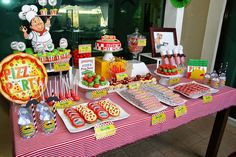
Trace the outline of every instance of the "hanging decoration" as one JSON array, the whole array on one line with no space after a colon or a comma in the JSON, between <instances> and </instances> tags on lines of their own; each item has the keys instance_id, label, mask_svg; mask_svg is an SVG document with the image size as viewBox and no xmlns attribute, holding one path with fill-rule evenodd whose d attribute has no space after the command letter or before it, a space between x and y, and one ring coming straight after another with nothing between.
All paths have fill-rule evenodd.
<instances>
[{"instance_id":1,"label":"hanging decoration","mask_svg":"<svg viewBox=\"0 0 236 157\"><path fill-rule=\"evenodd\" d=\"M192 1L190 0L170 0L172 5L177 8L181 8L186 6Z\"/></svg>"}]
</instances>

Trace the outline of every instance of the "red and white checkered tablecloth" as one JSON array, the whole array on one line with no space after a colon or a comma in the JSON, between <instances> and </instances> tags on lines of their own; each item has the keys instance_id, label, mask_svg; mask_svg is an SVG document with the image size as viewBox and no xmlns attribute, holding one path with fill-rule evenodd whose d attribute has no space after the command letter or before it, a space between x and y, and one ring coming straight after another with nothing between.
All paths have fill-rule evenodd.
<instances>
[{"instance_id":1,"label":"red and white checkered tablecloth","mask_svg":"<svg viewBox=\"0 0 236 157\"><path fill-rule=\"evenodd\" d=\"M186 104L188 112L187 114L179 118L175 118L173 107L168 107L165 111L168 120L164 123L153 126L151 126L151 115L145 113L131 105L115 93L109 94L108 97L113 101L121 106L124 110L130 114L128 118L120 121L114 122L117 128L116 135L100 140L96 140L95 138L93 129L78 133L69 133L59 116L57 116L58 126L57 130L52 134L47 135L39 131L32 139L24 139L20 137L19 130L17 123L17 107L11 106L11 114L13 129L14 150L15 156L28 156L26 157L45 156L93 156L136 141L152 135L158 134L187 123L193 120L216 112L222 110L231 106L236 105L236 89L228 87L224 87L217 93L213 95L213 102L207 104L203 104L201 99L190 99Z\"/></svg>"}]
</instances>

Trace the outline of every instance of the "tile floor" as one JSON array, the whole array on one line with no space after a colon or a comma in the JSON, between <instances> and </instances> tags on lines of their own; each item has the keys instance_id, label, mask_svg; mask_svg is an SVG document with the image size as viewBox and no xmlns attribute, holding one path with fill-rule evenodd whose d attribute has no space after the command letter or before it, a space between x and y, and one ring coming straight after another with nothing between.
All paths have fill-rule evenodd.
<instances>
[{"instance_id":1,"label":"tile floor","mask_svg":"<svg viewBox=\"0 0 236 157\"><path fill-rule=\"evenodd\" d=\"M124 146L115 150L110 151L103 154L99 155L99 157L140 157L178 157L197 157L204 156L207 146L212 128L214 120L214 114L194 121L190 123L169 131L156 136L153 136L146 139L135 142L135 143ZM12 157L12 141L9 120L8 106L6 102L2 101L2 105L0 105L0 142L0 157ZM232 152L236 151L236 127L229 124L227 125L224 136L218 153L218 157L226 157Z\"/></svg>"},{"instance_id":2,"label":"tile floor","mask_svg":"<svg viewBox=\"0 0 236 157\"><path fill-rule=\"evenodd\" d=\"M213 125L214 121L214 114L194 121L190 123L169 131L137 142L120 148L115 150L110 151L98 156L103 157L116 157L120 156L125 157L144 157L142 156L149 157L200 157L205 156L205 154L208 143ZM229 124L227 124L226 128L218 154L218 157L226 157L232 153L236 151L236 127Z\"/></svg>"}]
</instances>

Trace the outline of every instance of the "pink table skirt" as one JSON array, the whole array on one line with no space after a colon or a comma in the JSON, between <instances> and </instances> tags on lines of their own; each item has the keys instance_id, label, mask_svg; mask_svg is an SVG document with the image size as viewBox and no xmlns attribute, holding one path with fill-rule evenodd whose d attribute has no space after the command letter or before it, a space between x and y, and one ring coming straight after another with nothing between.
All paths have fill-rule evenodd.
<instances>
[{"instance_id":1,"label":"pink table skirt","mask_svg":"<svg viewBox=\"0 0 236 157\"><path fill-rule=\"evenodd\" d=\"M130 115L127 119L115 122L117 129L116 135L100 140L96 140L95 138L93 129L78 133L69 133L59 116L57 116L58 126L57 130L52 134L47 135L39 131L32 139L24 139L20 137L19 130L17 123L17 107L11 106L11 115L13 127L13 132L15 156L88 156L92 156L111 150L147 137L153 135L160 133L187 123L193 120L219 111L234 105L236 105L236 89L228 87L223 87L218 93L213 95L213 102L204 105L201 98L193 100L188 99L186 105L188 110L187 114L179 118L175 118L173 107L168 107L165 111L168 120L164 123L153 126L151 126L151 115L141 111L124 100L117 93L113 93L108 96L111 100L120 105Z\"/></svg>"}]
</instances>

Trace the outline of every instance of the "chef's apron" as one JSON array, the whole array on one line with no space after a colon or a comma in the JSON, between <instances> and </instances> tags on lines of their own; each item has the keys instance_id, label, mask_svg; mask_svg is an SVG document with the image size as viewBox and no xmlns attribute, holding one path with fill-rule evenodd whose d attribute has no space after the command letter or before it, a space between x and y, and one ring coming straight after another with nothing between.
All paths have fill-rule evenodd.
<instances>
[{"instance_id":1,"label":"chef's apron","mask_svg":"<svg viewBox=\"0 0 236 157\"><path fill-rule=\"evenodd\" d=\"M48 46L53 43L52 42L51 36L49 32L50 31L45 31L40 37L40 33L33 31L29 34L29 38L27 39L31 39L32 45L34 49L35 52L42 52L49 51Z\"/></svg>"}]
</instances>

